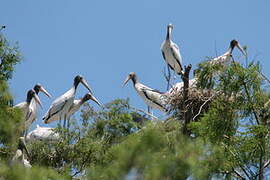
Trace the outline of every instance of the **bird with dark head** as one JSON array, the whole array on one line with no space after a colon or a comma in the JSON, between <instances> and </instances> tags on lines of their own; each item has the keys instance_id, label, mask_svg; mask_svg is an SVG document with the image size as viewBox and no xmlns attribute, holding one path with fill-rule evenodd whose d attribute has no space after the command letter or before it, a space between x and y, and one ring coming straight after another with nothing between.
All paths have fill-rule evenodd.
<instances>
[{"instance_id":1,"label":"bird with dark head","mask_svg":"<svg viewBox=\"0 0 270 180\"><path fill-rule=\"evenodd\" d=\"M230 43L229 51L231 55L232 53L232 52L236 46L243 54L244 55L246 56L247 55L243 48L242 47L237 40L233 39Z\"/></svg>"},{"instance_id":2,"label":"bird with dark head","mask_svg":"<svg viewBox=\"0 0 270 180\"><path fill-rule=\"evenodd\" d=\"M86 80L80 75L77 75L74 79L74 83L73 84L76 90L78 85L80 83L81 83L88 89L91 94L92 92L92 91Z\"/></svg>"},{"instance_id":3,"label":"bird with dark head","mask_svg":"<svg viewBox=\"0 0 270 180\"><path fill-rule=\"evenodd\" d=\"M137 80L137 76L135 72L130 72L125 81L124 82L123 86L125 86L129 80L132 80L134 86L136 84Z\"/></svg>"},{"instance_id":4,"label":"bird with dark head","mask_svg":"<svg viewBox=\"0 0 270 180\"><path fill-rule=\"evenodd\" d=\"M33 88L37 95L39 92L42 92L47 96L50 98L52 97L48 92L41 84L37 83L34 87L35 88Z\"/></svg>"},{"instance_id":5,"label":"bird with dark head","mask_svg":"<svg viewBox=\"0 0 270 180\"><path fill-rule=\"evenodd\" d=\"M84 94L86 95L82 98L81 103L82 104L89 100L92 100L100 106L102 106L100 102L90 93L86 93L88 94Z\"/></svg>"},{"instance_id":6,"label":"bird with dark head","mask_svg":"<svg viewBox=\"0 0 270 180\"><path fill-rule=\"evenodd\" d=\"M127 77L124 82L123 86L126 85L129 80L132 80L133 82L134 89L136 90L138 94L144 101L148 106L149 107L153 108L158 109L165 112L167 111L164 105L164 98L165 94L159 91L146 86L138 81L137 76L134 72L131 72ZM149 111L150 113L150 108Z\"/></svg>"},{"instance_id":7,"label":"bird with dark head","mask_svg":"<svg viewBox=\"0 0 270 180\"><path fill-rule=\"evenodd\" d=\"M73 85L69 90L59 97L54 101L53 102L49 109L43 118L44 122L47 123L58 120L64 120L64 124L69 116L69 112L71 107L72 107L77 88L80 82L81 83L89 90L89 91L92 95L92 91L87 82L81 75L77 75L74 79L73 81Z\"/></svg>"},{"instance_id":8,"label":"bird with dark head","mask_svg":"<svg viewBox=\"0 0 270 180\"><path fill-rule=\"evenodd\" d=\"M38 104L42 107L41 101L40 100L38 96L34 90L32 89L27 92L27 97L26 102L30 104L31 100L34 98Z\"/></svg>"}]
</instances>

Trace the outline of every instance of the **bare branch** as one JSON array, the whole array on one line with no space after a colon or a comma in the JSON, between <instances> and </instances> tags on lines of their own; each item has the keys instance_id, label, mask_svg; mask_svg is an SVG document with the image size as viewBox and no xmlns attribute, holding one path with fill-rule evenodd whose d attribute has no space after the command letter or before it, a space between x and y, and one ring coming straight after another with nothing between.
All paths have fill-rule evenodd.
<instances>
[{"instance_id":1,"label":"bare branch","mask_svg":"<svg viewBox=\"0 0 270 180\"><path fill-rule=\"evenodd\" d=\"M200 106L199 111L193 118L193 122L195 120L197 116L199 116L201 112L203 107L205 106L207 102L211 101L215 96L215 94L214 94L209 98Z\"/></svg>"},{"instance_id":2,"label":"bare branch","mask_svg":"<svg viewBox=\"0 0 270 180\"><path fill-rule=\"evenodd\" d=\"M153 119L157 120L159 119L155 116L143 110L136 108L132 106L129 106L130 108L137 112L141 112L153 118Z\"/></svg>"}]
</instances>

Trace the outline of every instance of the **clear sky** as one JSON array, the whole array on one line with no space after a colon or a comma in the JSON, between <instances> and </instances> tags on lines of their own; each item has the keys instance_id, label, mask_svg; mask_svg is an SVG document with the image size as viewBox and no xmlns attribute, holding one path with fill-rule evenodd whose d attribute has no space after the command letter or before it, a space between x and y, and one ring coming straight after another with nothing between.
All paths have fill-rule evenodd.
<instances>
[{"instance_id":1,"label":"clear sky","mask_svg":"<svg viewBox=\"0 0 270 180\"><path fill-rule=\"evenodd\" d=\"M94 91L95 96L104 104L116 98L129 98L132 105L142 109L146 109L145 104L137 95L130 82L127 87L122 88L122 83L129 72L133 71L137 73L141 82L151 87L164 91L167 86L162 74L165 64L161 56L160 46L165 37L166 25L171 22L174 26L173 39L179 46L185 66L190 63L194 66L207 56L214 56L222 54L227 50L230 40L235 38L243 45L248 46L249 60L256 59L261 61L265 73L270 77L269 66L270 49L269 44L270 20L270 0L253 1L249 0L185 0L106 0L48 0L44 1L30 0L8 0L1 2L0 23L8 27L2 32L13 42L18 41L24 60L17 66L13 78L10 82L12 92L17 103L25 100L27 90L33 87L39 81L53 96L52 100L47 99L44 95L40 95L45 109L39 111L38 123L42 125L41 118L53 100L68 90L72 86L74 75L81 74L86 78ZM76 98L82 97L87 91L80 85ZM236 49L235 54L239 54Z\"/></svg>"}]
</instances>

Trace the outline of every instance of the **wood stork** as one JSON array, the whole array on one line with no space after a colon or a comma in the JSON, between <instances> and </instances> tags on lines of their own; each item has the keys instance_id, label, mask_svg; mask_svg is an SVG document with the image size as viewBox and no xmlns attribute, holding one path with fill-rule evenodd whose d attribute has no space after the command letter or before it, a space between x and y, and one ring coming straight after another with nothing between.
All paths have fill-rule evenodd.
<instances>
[{"instance_id":1,"label":"wood stork","mask_svg":"<svg viewBox=\"0 0 270 180\"><path fill-rule=\"evenodd\" d=\"M26 146L24 137L20 137L19 139L18 148L16 151L16 152L11 161L12 164L19 163L23 165L23 166L27 168L31 168L32 167L30 163L27 159L24 158L24 150L26 153L28 158L30 157L29 154L29 153Z\"/></svg>"},{"instance_id":2,"label":"wood stork","mask_svg":"<svg viewBox=\"0 0 270 180\"><path fill-rule=\"evenodd\" d=\"M92 92L87 82L82 76L78 75L74 78L74 80L73 85L70 90L69 90L61 96L54 101L47 112L43 118L44 122L50 122L52 118L53 120L55 117L56 116L59 120L63 119L66 120L67 118L68 112L73 103L75 94L79 83L81 83L88 89L91 94Z\"/></svg>"},{"instance_id":3,"label":"wood stork","mask_svg":"<svg viewBox=\"0 0 270 180\"><path fill-rule=\"evenodd\" d=\"M142 98L149 107L153 108L158 109L164 112L167 112L167 110L165 107L166 99L166 95L163 93L159 91L148 87L144 85L138 81L137 76L134 72L129 73L129 74L124 82L123 86L126 85L129 80L132 80L134 87L137 92Z\"/></svg>"},{"instance_id":4,"label":"wood stork","mask_svg":"<svg viewBox=\"0 0 270 180\"><path fill-rule=\"evenodd\" d=\"M32 98L31 102L30 103L30 107L28 112L27 117L25 124L26 132L30 126L37 118L37 113L38 107L37 105L38 103L35 98ZM51 96L45 88L39 84L36 84L33 89L38 96L39 91L40 92L43 92L44 94L50 98L51 98Z\"/></svg>"},{"instance_id":5,"label":"wood stork","mask_svg":"<svg viewBox=\"0 0 270 180\"><path fill-rule=\"evenodd\" d=\"M173 25L171 24L170 23L167 27L167 33L166 38L162 44L161 47L162 55L168 66L169 79L170 77L170 67L176 74L180 75L182 75L184 74L182 64L182 58L178 47L177 44L172 41L172 35Z\"/></svg>"},{"instance_id":6,"label":"wood stork","mask_svg":"<svg viewBox=\"0 0 270 180\"><path fill-rule=\"evenodd\" d=\"M54 142L59 140L60 138L60 134L54 131L55 128L45 127L40 127L38 124L36 128L37 129L35 129L27 134L26 139L27 142L39 141Z\"/></svg>"},{"instance_id":7,"label":"wood stork","mask_svg":"<svg viewBox=\"0 0 270 180\"><path fill-rule=\"evenodd\" d=\"M95 102L100 106L101 106L101 104L91 93L87 93L83 98L76 100L74 100L72 105L67 113L67 118L71 117L75 112L77 112L84 103L89 100L93 100ZM55 116L46 121L45 119L44 123L47 124L60 119L60 116L59 115L55 115Z\"/></svg>"},{"instance_id":8,"label":"wood stork","mask_svg":"<svg viewBox=\"0 0 270 180\"><path fill-rule=\"evenodd\" d=\"M184 86L184 82L179 82L175 84L172 86L173 87L169 89L168 93L170 94L179 93L179 91L182 91ZM195 88L197 84L198 80L196 77L194 78L189 80L189 88Z\"/></svg>"},{"instance_id":9,"label":"wood stork","mask_svg":"<svg viewBox=\"0 0 270 180\"><path fill-rule=\"evenodd\" d=\"M247 56L247 54L246 53L237 40L232 40L230 43L229 49L222 55L210 60L209 63L213 65L216 64L220 64L227 63L231 61L231 56L234 49L236 47L240 50L243 55Z\"/></svg>"},{"instance_id":10,"label":"wood stork","mask_svg":"<svg viewBox=\"0 0 270 180\"><path fill-rule=\"evenodd\" d=\"M29 119L30 112L29 114L29 112L33 111L33 106L31 104L32 99L35 99L35 103L36 102L42 107L41 102L38 96L34 90L32 89L27 92L27 98L25 102L22 102L12 107L17 108L21 109L21 110L23 114L23 118L24 116L25 122Z\"/></svg>"}]
</instances>

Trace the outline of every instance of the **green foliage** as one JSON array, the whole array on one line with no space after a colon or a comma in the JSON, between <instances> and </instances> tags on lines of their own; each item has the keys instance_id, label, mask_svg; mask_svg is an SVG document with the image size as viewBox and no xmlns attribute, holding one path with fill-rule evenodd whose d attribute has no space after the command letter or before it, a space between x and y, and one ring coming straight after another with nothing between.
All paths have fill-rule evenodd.
<instances>
[{"instance_id":1,"label":"green foliage","mask_svg":"<svg viewBox=\"0 0 270 180\"><path fill-rule=\"evenodd\" d=\"M11 108L12 104L13 105L12 101L13 103L12 97L9 91L7 80L11 78L14 67L21 59L19 52L17 47L12 47L7 40L3 35L0 35L0 61L1 59L0 68L0 135L1 133L0 140L0 144L8 145L16 144L15 141L21 132L21 112L18 110Z\"/></svg>"},{"instance_id":2,"label":"green foliage","mask_svg":"<svg viewBox=\"0 0 270 180\"><path fill-rule=\"evenodd\" d=\"M15 147L22 130L21 113L18 109L13 108L12 98L8 88L8 81L12 76L14 65L20 61L21 57L17 47L12 47L4 37L0 36L0 142L0 179L58 179L71 179L75 177L86 179L183 179L264 179L270 160L270 110L269 90L263 84L263 79L260 73L260 64L251 62L245 68L235 61L224 63L216 63L212 64L207 61L200 63L196 72L199 90L209 90L217 94L213 99L195 120L187 125L191 135L184 135L181 130L184 116L180 116L181 109L176 112L164 122L152 122L145 116L134 111L130 108L128 100L117 99L108 103L97 112L89 104L85 104L81 111L79 118L74 116L68 128L57 127L55 131L59 133L61 137L59 141L53 143L37 141L27 144L30 155L28 159L34 168L28 169L19 164L11 166L9 162L15 151Z\"/></svg>"}]
</instances>

